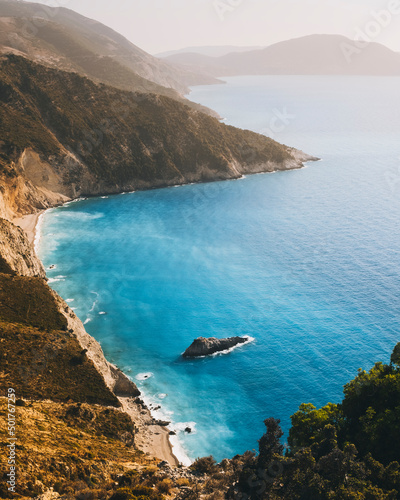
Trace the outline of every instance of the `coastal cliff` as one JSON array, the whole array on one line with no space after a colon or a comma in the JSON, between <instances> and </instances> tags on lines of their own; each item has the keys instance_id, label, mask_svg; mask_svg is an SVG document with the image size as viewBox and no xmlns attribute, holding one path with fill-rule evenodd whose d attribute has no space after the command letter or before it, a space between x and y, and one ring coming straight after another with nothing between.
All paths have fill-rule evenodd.
<instances>
[{"instance_id":1,"label":"coastal cliff","mask_svg":"<svg viewBox=\"0 0 400 500\"><path fill-rule=\"evenodd\" d=\"M205 182L238 178L245 174L299 168L306 162L315 158L255 133L222 124L216 119L165 96L127 92L93 82L76 74L47 68L21 57L10 55L0 59L0 129L2 136L0 147L0 213L8 219L60 204L72 198L155 188L197 182Z\"/></svg>"},{"instance_id":2,"label":"coastal cliff","mask_svg":"<svg viewBox=\"0 0 400 500\"><path fill-rule=\"evenodd\" d=\"M260 500L260 487L264 493L261 498L343 498L343 491L350 498L397 498L400 490L398 431L398 418L400 365L399 344L393 352L390 365L378 363L368 372L360 370L356 378L344 387L344 402L317 409L312 404L303 404L293 416L288 440L290 448L284 455L279 422L273 418L265 420L266 432L259 441L259 454L248 452L217 464L211 456L198 459L189 467L171 467L149 442L169 432L153 419L144 404L137 396L137 388L115 367L106 360L99 344L85 332L83 325L60 297L48 287L41 265L21 230L0 219L0 393L15 393L15 406L10 405L10 399L0 395L0 436L4 444L9 434L7 419L11 407L15 409L17 432L18 479L11 494L6 481L0 482L0 497L5 498L32 498L56 500L60 499L157 500L168 498L209 500L217 498ZM7 471L7 456L4 452L0 457L0 466ZM377 424L371 426L371 414ZM7 472L3 472L2 479L7 480Z\"/></svg>"},{"instance_id":3,"label":"coastal cliff","mask_svg":"<svg viewBox=\"0 0 400 500\"><path fill-rule=\"evenodd\" d=\"M117 406L121 406L115 396L139 396L141 391L116 367L107 361L98 342L87 334L81 322L63 300L47 285L45 271L23 231L7 221L0 219L0 275L1 291L0 320L4 323L2 328L6 328L6 323L24 325L28 329L33 328L46 330L48 334L40 334L43 345L47 344L46 336L56 332L61 343L68 344L75 353L76 363L72 362L71 366L87 365L92 373L95 369L99 390L104 391L105 398ZM20 367L16 367L12 364L6 379L10 384L20 380L19 394L28 393L32 388L32 378L20 377ZM75 396L82 400L96 400L88 393ZM56 349L52 351L51 362L59 358L60 354ZM26 353L27 370L32 363L31 355ZM65 375L74 378L75 369L70 368ZM51 379L54 371L45 371L42 375ZM15 368L19 373L14 373ZM74 397L72 392L69 397Z\"/></svg>"},{"instance_id":4,"label":"coastal cliff","mask_svg":"<svg viewBox=\"0 0 400 500\"><path fill-rule=\"evenodd\" d=\"M84 467L96 467L92 474L102 481L119 471L129 470L129 465L153 464L165 460L178 465L168 441L168 431L159 427L140 398L140 392L134 383L120 370L106 359L99 343L86 332L82 323L64 301L48 286L45 271L24 231L4 219L0 219L0 393L5 396L11 387L17 396L19 408L17 414L20 426L24 423L24 435L32 428L32 421L43 431L49 425L49 432L40 432L34 427L29 435L19 436L21 458L26 453L32 466L18 466L19 476L17 493L23 498L44 492L63 478L66 483L83 473ZM84 428L92 447L85 443L71 445L76 449L69 449L70 435ZM87 453L89 449L97 449L110 459L105 466L101 458ZM47 442L45 455L38 454L37 441ZM8 489L0 488L0 497L9 498ZM83 448L81 458L75 460L74 455L79 448ZM65 444L52 441L65 434ZM4 399L0 395L0 415L4 409ZM104 449L103 439L108 439L109 452ZM1 418L0 435L6 433ZM0 460L1 465L6 456L1 455ZM50 461L53 465L47 470ZM35 482L34 477L42 479Z\"/></svg>"},{"instance_id":5,"label":"coastal cliff","mask_svg":"<svg viewBox=\"0 0 400 500\"><path fill-rule=\"evenodd\" d=\"M12 272L21 276L30 277L38 277L46 280L46 274L43 265L37 257L23 230L17 227L4 219L0 219L0 272L5 273L10 273Z\"/></svg>"}]
</instances>

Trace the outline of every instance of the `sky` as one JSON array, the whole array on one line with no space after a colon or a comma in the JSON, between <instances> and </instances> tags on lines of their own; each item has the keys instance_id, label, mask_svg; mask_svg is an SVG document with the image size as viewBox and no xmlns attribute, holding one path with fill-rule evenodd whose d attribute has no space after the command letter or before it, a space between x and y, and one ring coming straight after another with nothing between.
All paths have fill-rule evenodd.
<instances>
[{"instance_id":1,"label":"sky","mask_svg":"<svg viewBox=\"0 0 400 500\"><path fill-rule=\"evenodd\" d=\"M400 0L142 0L36 0L36 2L54 6L64 6L105 24L122 34L137 46L152 54L193 46L225 45L248 46L265 46L281 41L310 34L341 34L353 39L373 41L385 44L394 50L400 51Z\"/></svg>"}]
</instances>

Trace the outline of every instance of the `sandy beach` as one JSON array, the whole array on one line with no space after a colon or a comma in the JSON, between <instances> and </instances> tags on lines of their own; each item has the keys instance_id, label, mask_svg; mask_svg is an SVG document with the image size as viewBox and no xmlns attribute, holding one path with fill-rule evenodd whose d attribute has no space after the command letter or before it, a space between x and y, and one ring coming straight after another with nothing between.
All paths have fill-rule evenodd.
<instances>
[{"instance_id":1,"label":"sandy beach","mask_svg":"<svg viewBox=\"0 0 400 500\"><path fill-rule=\"evenodd\" d=\"M33 214L26 215L20 218L17 218L12 221L15 225L23 229L26 233L30 242L34 245L36 234L36 229L39 218L43 211Z\"/></svg>"},{"instance_id":2,"label":"sandy beach","mask_svg":"<svg viewBox=\"0 0 400 500\"><path fill-rule=\"evenodd\" d=\"M158 425L153 425L154 420L149 410L138 406L133 399L120 397L119 399L123 406L123 410L130 415L138 429L138 433L135 436L135 443L136 447L153 457L159 458L160 460L168 462L171 466L175 466L179 465L179 460L175 457L169 438L169 429Z\"/></svg>"}]
</instances>

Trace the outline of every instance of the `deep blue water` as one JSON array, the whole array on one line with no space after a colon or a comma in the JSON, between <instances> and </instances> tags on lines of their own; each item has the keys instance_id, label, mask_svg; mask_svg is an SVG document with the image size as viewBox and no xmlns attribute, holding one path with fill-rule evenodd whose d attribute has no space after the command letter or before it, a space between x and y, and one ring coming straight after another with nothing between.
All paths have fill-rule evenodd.
<instances>
[{"instance_id":1,"label":"deep blue water","mask_svg":"<svg viewBox=\"0 0 400 500\"><path fill-rule=\"evenodd\" d=\"M341 400L342 386L355 375L359 366L368 370L376 360L388 361L394 345L400 340L400 200L400 78L363 77L286 77L239 77L227 79L227 85L194 88L190 98L215 109L231 124L273 135L279 141L323 158L298 171L250 176L242 180L180 187L81 201L47 212L43 222L39 253L46 266L57 264L57 269L48 272L53 287L73 306L89 332L100 341L106 354L135 380L151 402L163 405L159 413L171 419L186 453L192 458L213 453L218 460L256 447L263 430L263 420L270 416L279 417L286 432L292 415L303 401L319 405ZM193 339L199 336L251 335L255 341L227 355L195 361L182 361L180 355ZM191 435L181 432L188 424L196 430Z\"/></svg>"}]
</instances>

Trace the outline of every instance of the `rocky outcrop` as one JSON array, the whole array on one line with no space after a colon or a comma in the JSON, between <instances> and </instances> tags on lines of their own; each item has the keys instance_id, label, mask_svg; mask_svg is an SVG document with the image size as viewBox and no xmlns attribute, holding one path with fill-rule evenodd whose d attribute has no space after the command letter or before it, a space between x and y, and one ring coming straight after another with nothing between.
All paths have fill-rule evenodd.
<instances>
[{"instance_id":1,"label":"rocky outcrop","mask_svg":"<svg viewBox=\"0 0 400 500\"><path fill-rule=\"evenodd\" d=\"M69 201L69 197L58 192L60 186L59 177L52 172L52 168L57 169L57 165L51 166L48 162L41 160L40 156L30 148L25 148L20 155L7 163L2 163L0 158L0 217L10 220L56 206Z\"/></svg>"},{"instance_id":2,"label":"rocky outcrop","mask_svg":"<svg viewBox=\"0 0 400 500\"><path fill-rule=\"evenodd\" d=\"M33 249L26 237L24 231L4 219L0 219L0 268L2 272L9 273L15 273L22 276L46 278L44 267L38 258L37 258Z\"/></svg>"},{"instance_id":3,"label":"rocky outcrop","mask_svg":"<svg viewBox=\"0 0 400 500\"><path fill-rule=\"evenodd\" d=\"M120 369L109 363L109 365L112 377L115 382L112 389L115 395L119 397L138 397L141 393L137 387Z\"/></svg>"},{"instance_id":4,"label":"rocky outcrop","mask_svg":"<svg viewBox=\"0 0 400 500\"><path fill-rule=\"evenodd\" d=\"M242 344L249 342L249 337L234 337L222 339L212 338L208 338L200 337L195 339L189 348L188 347L182 356L186 358L202 357L206 356L231 349L236 346Z\"/></svg>"}]
</instances>

